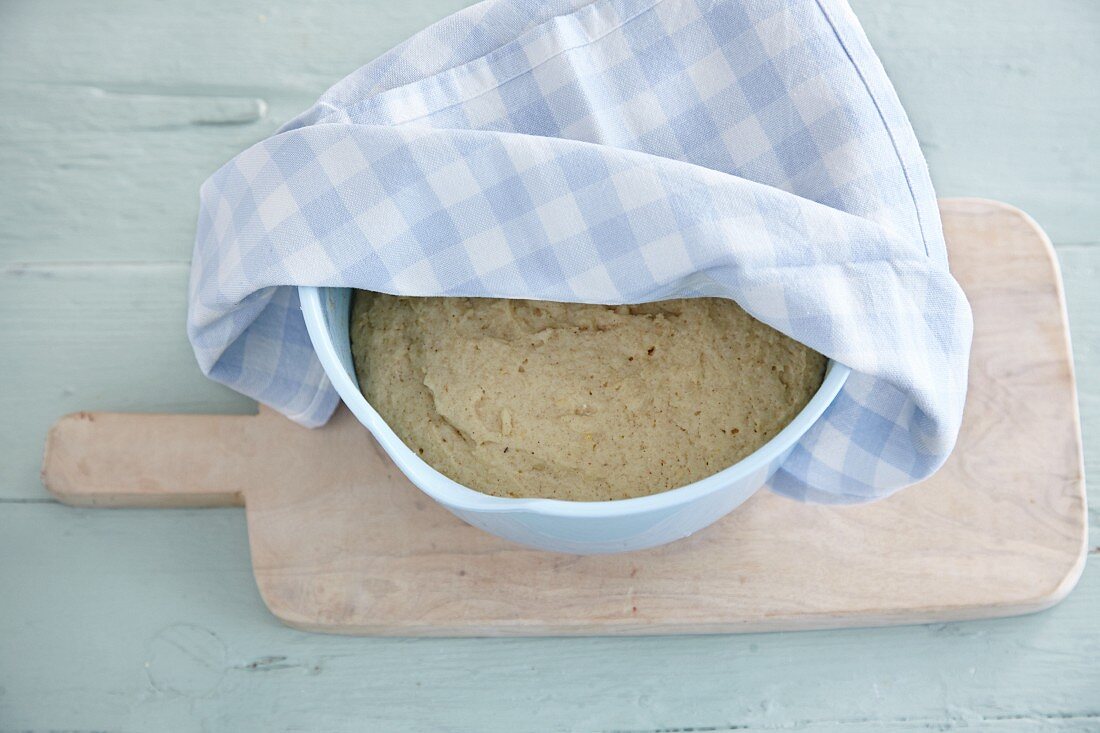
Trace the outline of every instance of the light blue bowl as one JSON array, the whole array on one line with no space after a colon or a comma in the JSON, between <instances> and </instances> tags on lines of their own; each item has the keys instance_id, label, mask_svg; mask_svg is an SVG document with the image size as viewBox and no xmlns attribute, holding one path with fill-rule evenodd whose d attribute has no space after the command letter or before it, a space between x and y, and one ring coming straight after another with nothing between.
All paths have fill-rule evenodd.
<instances>
[{"instance_id":1,"label":"light blue bowl","mask_svg":"<svg viewBox=\"0 0 1100 733\"><path fill-rule=\"evenodd\" d=\"M840 391L850 372L846 366L830 361L822 387L792 422L764 446L729 468L686 486L644 497L604 502L575 502L537 498L501 498L474 491L442 475L407 448L364 397L357 384L351 356L349 333L350 289L302 287L298 291L310 338L326 373L344 402L369 430L398 467L421 490L468 523L503 538L538 549L577 554L615 553L652 547L686 537L723 517L754 494L784 461L801 436L815 423Z\"/></svg>"}]
</instances>

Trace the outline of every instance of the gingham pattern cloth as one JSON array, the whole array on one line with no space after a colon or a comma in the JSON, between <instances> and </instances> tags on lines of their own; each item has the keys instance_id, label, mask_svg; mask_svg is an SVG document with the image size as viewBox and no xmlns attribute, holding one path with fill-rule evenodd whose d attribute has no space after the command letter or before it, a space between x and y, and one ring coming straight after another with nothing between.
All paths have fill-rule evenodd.
<instances>
[{"instance_id":1,"label":"gingham pattern cloth","mask_svg":"<svg viewBox=\"0 0 1100 733\"><path fill-rule=\"evenodd\" d=\"M204 373L310 427L326 422L338 401L310 345L293 285L347 286L408 295L469 295L618 303L691 296L727 296L764 322L853 369L845 388L771 481L771 489L802 500L855 503L883 496L935 472L953 447L961 421L972 327L967 301L949 273L935 197L915 136L881 65L846 4L832 0L488 0L437 23L340 82L305 113L225 165L204 184L190 287L189 335Z\"/></svg>"}]
</instances>

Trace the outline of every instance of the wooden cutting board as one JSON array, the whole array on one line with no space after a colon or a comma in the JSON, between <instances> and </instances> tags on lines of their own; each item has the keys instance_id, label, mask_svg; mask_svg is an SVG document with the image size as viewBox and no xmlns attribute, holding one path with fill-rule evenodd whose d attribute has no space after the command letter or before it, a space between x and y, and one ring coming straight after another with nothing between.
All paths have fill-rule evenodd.
<instances>
[{"instance_id":1,"label":"wooden cutting board","mask_svg":"<svg viewBox=\"0 0 1100 733\"><path fill-rule=\"evenodd\" d=\"M578 557L528 550L469 527L424 496L402 476L363 427L343 408L325 428L308 431L265 409L255 416L202 416L77 413L58 420L47 439L42 481L61 500L72 505L177 507L245 504L255 578L270 611L291 626L324 632L412 636L714 633L913 623L1013 615L1040 610L1061 600L1078 580L1085 559L1086 511L1079 420L1061 279L1050 242L1032 219L1010 206L985 200L961 199L941 203L952 265L974 308L976 328L966 415L958 447L944 468L930 480L874 505L843 508L801 505L763 491L719 523L673 545L625 555Z\"/></svg>"}]
</instances>

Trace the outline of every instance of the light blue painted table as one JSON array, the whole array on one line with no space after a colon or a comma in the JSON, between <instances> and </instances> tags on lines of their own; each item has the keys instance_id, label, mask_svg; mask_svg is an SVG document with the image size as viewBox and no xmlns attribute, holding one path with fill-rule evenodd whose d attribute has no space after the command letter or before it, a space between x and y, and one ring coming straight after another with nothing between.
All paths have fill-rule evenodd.
<instances>
[{"instance_id":1,"label":"light blue painted table","mask_svg":"<svg viewBox=\"0 0 1100 733\"><path fill-rule=\"evenodd\" d=\"M241 510L74 510L49 500L37 478L44 431L55 418L74 409L245 412L249 403L200 377L183 334L184 293L199 183L219 164L306 106L329 84L426 24L462 6L466 0L341 0L330 2L0 0L0 504L0 730L221 731L467 730L722 731L726 730L1100 731L1100 563L1096 563L1098 514L1092 513L1092 559L1078 588L1061 606L1035 616L997 621L888 629L698 638L562 640L386 640L314 636L284 628L266 613L252 580ZM1089 0L859 0L854 4L912 116L941 195L977 195L1004 199L1032 213L1055 240L1066 279L1085 434L1087 476L1100 476L1100 3Z\"/></svg>"}]
</instances>

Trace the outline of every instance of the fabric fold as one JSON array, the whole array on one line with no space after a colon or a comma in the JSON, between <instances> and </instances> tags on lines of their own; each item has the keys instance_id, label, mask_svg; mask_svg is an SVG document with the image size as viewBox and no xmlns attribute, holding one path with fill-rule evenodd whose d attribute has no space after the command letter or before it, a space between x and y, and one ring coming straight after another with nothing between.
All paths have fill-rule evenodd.
<instances>
[{"instance_id":1,"label":"fabric fold","mask_svg":"<svg viewBox=\"0 0 1100 733\"><path fill-rule=\"evenodd\" d=\"M731 297L752 315L855 370L845 389L772 481L772 489L803 500L851 502L878 498L928 475L944 462L957 436L965 394L971 325L966 299L949 273L934 197L915 138L865 39L847 8L838 3L725 0L609 0L546 3L533 12L528 2L489 0L425 31L337 85L309 111L223 166L202 186L187 329L203 372L309 426L323 424L338 403L305 334L294 285L347 286L408 295L463 295L615 303L697 296Z\"/></svg>"}]
</instances>

